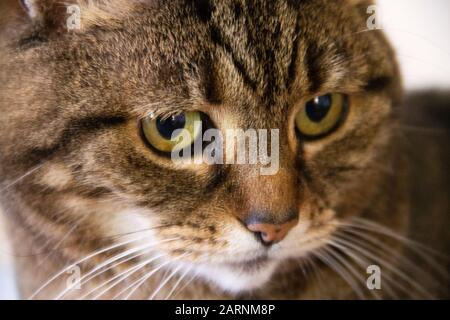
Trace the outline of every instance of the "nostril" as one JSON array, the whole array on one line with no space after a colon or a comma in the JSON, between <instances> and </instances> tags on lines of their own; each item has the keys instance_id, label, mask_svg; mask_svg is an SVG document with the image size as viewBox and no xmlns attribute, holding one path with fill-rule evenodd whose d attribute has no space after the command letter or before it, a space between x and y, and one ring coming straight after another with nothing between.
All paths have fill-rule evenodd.
<instances>
[{"instance_id":1,"label":"nostril","mask_svg":"<svg viewBox=\"0 0 450 320\"><path fill-rule=\"evenodd\" d=\"M254 232L254 234L256 237L258 241L260 241L263 245L267 246L271 246L273 243L273 241L271 241L267 238L269 238L267 234L263 232Z\"/></svg>"},{"instance_id":2,"label":"nostril","mask_svg":"<svg viewBox=\"0 0 450 320\"><path fill-rule=\"evenodd\" d=\"M247 226L248 230L252 231L256 235L258 240L259 240L266 245L270 245L274 243L278 243L284 239L292 228L298 223L298 220L294 220L280 225L260 223L248 224Z\"/></svg>"}]
</instances>

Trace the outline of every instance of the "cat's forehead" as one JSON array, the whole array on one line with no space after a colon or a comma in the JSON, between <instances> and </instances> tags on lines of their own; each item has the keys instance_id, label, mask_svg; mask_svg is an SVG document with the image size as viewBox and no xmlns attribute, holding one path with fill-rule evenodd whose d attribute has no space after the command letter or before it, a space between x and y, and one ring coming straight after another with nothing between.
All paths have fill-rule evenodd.
<instances>
[{"instance_id":1,"label":"cat's forehead","mask_svg":"<svg viewBox=\"0 0 450 320\"><path fill-rule=\"evenodd\" d=\"M192 78L197 77L208 99L219 104L223 100L241 99L250 95L259 103L272 107L285 103L283 99L292 91L299 91L303 94L316 93L325 87L353 80L354 88L370 80L374 70L369 70L366 63L369 59L377 66L379 75L392 75L393 69L389 59L385 59L389 53L379 36L374 34L360 33L366 29L366 17L361 14L361 10L349 1L301 1L287 0L265 1L248 1L244 0L224 1L203 0L199 1L181 1L162 4L155 9L155 14L151 13L146 16L147 35L151 42L150 54L154 53L154 59L159 60L160 74L168 76L173 80L174 71ZM185 82L185 76L174 77ZM164 81L164 77L158 78Z\"/></svg>"},{"instance_id":2,"label":"cat's forehead","mask_svg":"<svg viewBox=\"0 0 450 320\"><path fill-rule=\"evenodd\" d=\"M275 114L283 114L298 97L304 98L327 90L347 91L356 90L377 77L392 78L395 72L392 59L385 59L392 54L379 33L373 32L357 33L366 27L365 19L358 9L345 0L335 1L296 1L292 0L258 1L235 0L215 1L211 0L191 1L152 2L152 6L147 6L124 21L124 25L118 28L95 28L87 34L89 41L82 40L71 45L86 49L100 67L102 63L111 64L108 68L137 79L129 82L142 84L141 88L151 94L161 109L177 109L183 104L198 105L199 96L209 104L224 105L234 105L264 112L269 109Z\"/></svg>"},{"instance_id":3,"label":"cat's forehead","mask_svg":"<svg viewBox=\"0 0 450 320\"><path fill-rule=\"evenodd\" d=\"M225 99L240 98L250 91L258 98L273 103L276 96L286 89L289 83L290 71L296 58L296 43L300 30L298 9L291 2L285 1L182 1L174 5L158 7L160 23L148 31L150 37L155 36L160 49L166 53L156 57L171 57L169 63L160 63L164 74L169 75L170 65L184 73L193 70L206 87L207 98L213 102L221 102ZM161 30L160 26L166 26L166 30ZM152 20L152 16L146 18Z\"/></svg>"}]
</instances>

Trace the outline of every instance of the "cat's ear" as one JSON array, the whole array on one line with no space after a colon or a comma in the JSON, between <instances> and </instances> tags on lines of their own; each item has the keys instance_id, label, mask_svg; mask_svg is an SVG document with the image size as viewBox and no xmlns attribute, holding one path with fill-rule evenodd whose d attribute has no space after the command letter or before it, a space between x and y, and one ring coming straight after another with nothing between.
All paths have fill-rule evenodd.
<instances>
[{"instance_id":1,"label":"cat's ear","mask_svg":"<svg viewBox=\"0 0 450 320\"><path fill-rule=\"evenodd\" d=\"M115 23L131 12L140 1L112 0L20 0L22 6L32 22L39 27L44 28L50 31L60 31L64 30L81 31L96 25L110 25Z\"/></svg>"}]
</instances>

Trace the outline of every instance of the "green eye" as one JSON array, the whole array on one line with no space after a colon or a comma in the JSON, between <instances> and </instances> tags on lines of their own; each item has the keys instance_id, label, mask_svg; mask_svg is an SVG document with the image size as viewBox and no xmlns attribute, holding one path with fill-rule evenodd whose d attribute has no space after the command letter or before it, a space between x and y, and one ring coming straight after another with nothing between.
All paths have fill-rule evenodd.
<instances>
[{"instance_id":1,"label":"green eye","mask_svg":"<svg viewBox=\"0 0 450 320\"><path fill-rule=\"evenodd\" d=\"M319 138L333 131L340 123L346 113L348 105L348 98L346 95L338 93L326 94L328 95L319 96L308 102L298 113L295 120L297 129L302 136L311 139Z\"/></svg>"},{"instance_id":2,"label":"green eye","mask_svg":"<svg viewBox=\"0 0 450 320\"><path fill-rule=\"evenodd\" d=\"M180 150L193 144L202 133L202 118L200 112L188 112L165 119L157 117L148 116L142 120L142 131L145 138L150 145L159 151L166 153L169 153Z\"/></svg>"}]
</instances>

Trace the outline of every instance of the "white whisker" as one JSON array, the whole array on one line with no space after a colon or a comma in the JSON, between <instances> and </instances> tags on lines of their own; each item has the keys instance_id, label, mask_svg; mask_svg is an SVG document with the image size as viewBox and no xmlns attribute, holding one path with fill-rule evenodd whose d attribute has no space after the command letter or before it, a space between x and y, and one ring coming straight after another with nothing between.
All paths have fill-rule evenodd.
<instances>
[{"instance_id":1,"label":"white whisker","mask_svg":"<svg viewBox=\"0 0 450 320\"><path fill-rule=\"evenodd\" d=\"M372 253L362 247L342 239L335 239L335 241L341 244L354 249L364 255L368 258L378 262L384 267L388 269L402 279L411 285L416 289L424 294L424 295L430 298L434 297L429 292L417 283L407 275L403 272L390 263L383 259L378 256L376 256Z\"/></svg>"},{"instance_id":2,"label":"white whisker","mask_svg":"<svg viewBox=\"0 0 450 320\"><path fill-rule=\"evenodd\" d=\"M370 230L386 235L410 245L412 250L416 251L419 254L424 254L423 252L418 250L417 248L421 248L422 250L426 251L431 254L442 258L447 260L450 258L441 253L434 250L418 242L398 234L394 231L385 226L363 218L355 218L353 222L355 223L355 228L359 223L360 228L365 226L368 230Z\"/></svg>"},{"instance_id":3,"label":"white whisker","mask_svg":"<svg viewBox=\"0 0 450 320\"><path fill-rule=\"evenodd\" d=\"M94 292L111 282L118 278L120 278L119 279L110 285L108 287L92 298L93 300L97 300L98 299L127 278L133 274L140 270L154 261L163 257L167 255L165 254L160 254L156 256L155 256L140 263L130 268L129 269L118 274L101 285L95 288L88 293L87 296L91 295ZM122 292L122 291L118 294L119 296Z\"/></svg>"},{"instance_id":4,"label":"white whisker","mask_svg":"<svg viewBox=\"0 0 450 320\"><path fill-rule=\"evenodd\" d=\"M78 226L79 224L77 223L73 225L69 230L56 244L50 252L46 253L46 254L40 261L37 266L39 267L42 266L43 263L45 263L52 253L53 252L59 248L64 242L73 232ZM46 243L43 247L43 248L47 246L48 243Z\"/></svg>"},{"instance_id":5,"label":"white whisker","mask_svg":"<svg viewBox=\"0 0 450 320\"><path fill-rule=\"evenodd\" d=\"M99 276L105 272L114 268L122 264L135 259L144 255L149 254L146 252L140 252L125 259L117 262L110 266L104 270L91 276L87 279L84 281L88 282L94 278ZM94 291L102 287L110 282L116 278L117 277L114 277L105 282L101 285L96 287L95 289L90 291L90 292L76 299L79 300L83 300L88 296L94 292L92 291Z\"/></svg>"},{"instance_id":6,"label":"white whisker","mask_svg":"<svg viewBox=\"0 0 450 320\"><path fill-rule=\"evenodd\" d=\"M99 264L87 273L77 280L76 284L84 285L87 281L85 279L104 267L122 258L134 253L150 248L163 243L173 241L180 238L172 238L165 240L159 241L144 245L133 248L114 256ZM65 294L71 290L71 288L67 288L62 291L59 295L55 297L55 301L61 299ZM105 271L104 269L100 274Z\"/></svg>"},{"instance_id":7,"label":"white whisker","mask_svg":"<svg viewBox=\"0 0 450 320\"><path fill-rule=\"evenodd\" d=\"M173 287L164 300L168 300L170 298L177 288L181 283L182 281L188 274L193 268L193 266L189 267L191 268L186 269L184 273L182 274L174 285Z\"/></svg>"},{"instance_id":8,"label":"white whisker","mask_svg":"<svg viewBox=\"0 0 450 320\"><path fill-rule=\"evenodd\" d=\"M323 285L324 280L323 279L320 268L317 265L316 261L309 256L307 256L306 259L307 266L310 271L312 275L316 279L317 283L317 292L319 297L321 296L320 294L321 292L325 292L327 290L324 290Z\"/></svg>"},{"instance_id":9,"label":"white whisker","mask_svg":"<svg viewBox=\"0 0 450 320\"><path fill-rule=\"evenodd\" d=\"M337 243L333 240L330 240L329 244L341 250L351 258L360 266L364 269L366 269L372 263L368 261L368 260L357 255L355 251L345 246L341 245ZM383 290L386 289L387 293L394 299L398 298L397 295L390 285L385 282L383 282ZM393 282L391 278L387 275L384 275L383 280L384 278L387 280ZM378 294L378 293L373 292L374 297L378 299L380 298Z\"/></svg>"},{"instance_id":10,"label":"white whisker","mask_svg":"<svg viewBox=\"0 0 450 320\"><path fill-rule=\"evenodd\" d=\"M354 278L359 281L363 288L365 287L365 281L364 277L362 277L361 273L357 272L355 268L345 259L335 251L330 248L326 247L325 246L324 250L328 251L330 255L334 257L338 262L340 262L342 266L348 270L352 274ZM364 294L364 299L366 298Z\"/></svg>"},{"instance_id":11,"label":"white whisker","mask_svg":"<svg viewBox=\"0 0 450 320\"><path fill-rule=\"evenodd\" d=\"M165 262L161 264L147 274L142 277L120 292L114 297L113 296L113 300L117 298L123 293L129 290L131 291L124 297L125 300L129 299L138 288L146 281L165 266L169 264L186 256L189 253L186 253L174 259Z\"/></svg>"},{"instance_id":12,"label":"white whisker","mask_svg":"<svg viewBox=\"0 0 450 320\"><path fill-rule=\"evenodd\" d=\"M40 169L44 166L45 163L41 163L21 176L16 179L4 187L5 188L0 189L0 193L2 193L8 189L21 181L36 171Z\"/></svg>"},{"instance_id":13,"label":"white whisker","mask_svg":"<svg viewBox=\"0 0 450 320\"><path fill-rule=\"evenodd\" d=\"M64 268L48 280L39 288L28 298L30 300L37 296L41 291L62 275L68 271L72 269L78 265L98 255L103 253L114 249L149 237L148 235L140 237L135 239L126 241L112 245L102 249L100 249L77 261Z\"/></svg>"},{"instance_id":14,"label":"white whisker","mask_svg":"<svg viewBox=\"0 0 450 320\"><path fill-rule=\"evenodd\" d=\"M180 265L174 270L166 278L159 286L154 292L147 300L152 300L156 297L159 292L170 280L171 279L175 276L180 269L181 269L182 265Z\"/></svg>"},{"instance_id":15,"label":"white whisker","mask_svg":"<svg viewBox=\"0 0 450 320\"><path fill-rule=\"evenodd\" d=\"M429 262L428 266L438 273L442 277L447 280L450 279L450 274L448 270L435 260L435 258L439 258L448 261L449 257L442 254L420 243L400 235L399 235L394 231L386 227L373 222L366 219L360 218L356 218L353 223L342 223L342 226L347 227L354 229L360 229L387 236L399 241L425 261Z\"/></svg>"},{"instance_id":16,"label":"white whisker","mask_svg":"<svg viewBox=\"0 0 450 320\"><path fill-rule=\"evenodd\" d=\"M363 300L365 299L364 295L360 289L356 284L354 280L350 274L338 264L336 260L331 257L327 254L321 254L323 253L322 249L312 253L313 254L326 264L347 282L350 287L353 291L358 297L359 299Z\"/></svg>"},{"instance_id":17,"label":"white whisker","mask_svg":"<svg viewBox=\"0 0 450 320\"><path fill-rule=\"evenodd\" d=\"M196 271L189 280L187 280L185 284L173 295L172 299L174 299L187 287L198 277L199 273L199 271Z\"/></svg>"},{"instance_id":18,"label":"white whisker","mask_svg":"<svg viewBox=\"0 0 450 320\"><path fill-rule=\"evenodd\" d=\"M382 242L378 241L373 237L357 230L345 227L345 232L349 233L349 236L353 235L354 237L358 237L368 241L372 245L400 260L404 266L408 268L412 271L414 271L418 274L424 276L428 276L430 281L437 285L439 281L419 267L412 261L402 254L394 250ZM352 240L351 237L346 237L347 240Z\"/></svg>"}]
</instances>

